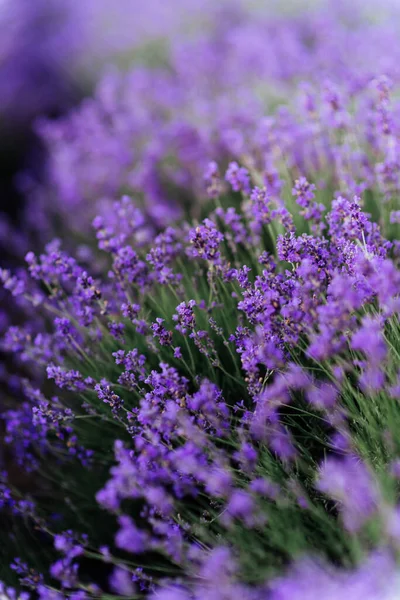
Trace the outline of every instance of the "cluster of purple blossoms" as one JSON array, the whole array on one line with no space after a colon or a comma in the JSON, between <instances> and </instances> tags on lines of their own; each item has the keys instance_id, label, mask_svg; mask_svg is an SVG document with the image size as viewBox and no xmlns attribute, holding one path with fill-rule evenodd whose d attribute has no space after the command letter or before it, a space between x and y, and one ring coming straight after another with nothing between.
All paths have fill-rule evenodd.
<instances>
[{"instance_id":1,"label":"cluster of purple blossoms","mask_svg":"<svg viewBox=\"0 0 400 600\"><path fill-rule=\"evenodd\" d=\"M4 453L0 476L1 521L14 523L2 533L7 551L0 575L13 587L0 589L4 598L17 599L19 586L41 600L94 600L105 598L180 600L318 600L323 589L325 599L393 600L399 592L400 510L400 285L399 196L400 104L395 96L400 77L394 44L396 29L391 23L356 26L359 10L329 8L286 19L247 12L239 1L235 8L221 7L219 22L210 21L203 34L171 43L166 66L136 68L128 75L108 74L93 97L64 119L39 124L49 152L47 181L39 187L25 175L20 182L35 210L35 226L45 240L62 224L59 237L38 251L27 251L23 268L1 270L0 278L14 313L1 315L0 351L7 357L0 378L5 399L1 407L1 440ZM343 61L350 38L355 49L348 61ZM277 98L256 83L274 85Z\"/></svg>"},{"instance_id":2,"label":"cluster of purple blossoms","mask_svg":"<svg viewBox=\"0 0 400 600\"><path fill-rule=\"evenodd\" d=\"M40 497L25 505L15 495L11 475L4 473L3 508L30 521L63 556L48 565L49 577L60 582L60 593L134 595L138 592L168 598L216 597L283 598L291 578L273 580L282 564L289 564L294 556L312 554L350 566L358 560L353 540L394 556L400 545L396 483L400 449L396 434L400 413L395 402L399 373L400 252L395 240L384 237L392 223L377 224L363 208L362 197L338 195L328 203L317 185L300 176L292 185L296 201L291 213L281 198L253 184L250 170L234 167L249 187L229 197L234 206L219 206L199 225L184 222L152 238L146 220L141 221L144 233L126 226L125 216L133 210L126 197L120 225L95 222L95 234L107 267L102 272L100 260L90 265L93 275L56 243L49 244L42 256L26 255L30 277L4 274L4 285L26 312L26 324L7 329L1 347L12 356L16 370L8 386L24 396L24 403L4 412L8 450L19 467L34 475L43 496L63 487L68 500L57 505L58 519L44 511ZM74 497L75 478L94 480L88 500L95 519L111 519L104 540L96 529L62 530L82 501ZM332 576L310 563L309 568L336 590L356 585L360 574ZM104 582L92 575L88 560L111 566ZM46 475L55 465L61 473L74 469L63 483ZM274 532L289 525L294 533L287 543ZM265 558L270 536L278 561ZM307 212L316 199L324 200L324 210ZM260 197L271 203L271 211L260 210ZM46 589L47 572L40 574L40 589ZM282 221L280 206L291 217ZM120 551L133 557L123 560ZM380 484L384 473L387 488ZM24 379L16 374L23 367Z\"/></svg>"}]
</instances>

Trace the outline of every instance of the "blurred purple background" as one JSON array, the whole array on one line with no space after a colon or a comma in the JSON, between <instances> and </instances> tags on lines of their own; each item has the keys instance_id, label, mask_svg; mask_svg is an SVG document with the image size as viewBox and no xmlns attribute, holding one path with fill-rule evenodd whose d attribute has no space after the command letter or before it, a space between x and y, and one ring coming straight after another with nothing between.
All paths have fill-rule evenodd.
<instances>
[{"instance_id":1,"label":"blurred purple background","mask_svg":"<svg viewBox=\"0 0 400 600\"><path fill-rule=\"evenodd\" d=\"M101 76L114 63L123 71L143 67L150 84L151 100L164 103L163 110L173 111L175 102L179 110L188 113L187 122L197 124L199 118L214 119L216 111L229 113L234 102L247 107L249 115L254 113L253 106L270 94L287 93L287 86L315 77L346 78L357 73L360 79L370 71L389 72L392 78L398 72L399 58L398 38L400 3L395 0L354 0L350 2L343 0L273 0L266 2L254 0L86 0L0 0L0 198L2 210L17 219L22 196L15 183L16 174L28 171L40 180L45 163L47 140L41 142L32 127L37 117L54 119L66 113L97 86L99 96L108 84ZM129 110L137 122L150 117L145 114L149 96L139 98L137 110L131 93ZM158 85L157 70L163 71Z\"/></svg>"}]
</instances>

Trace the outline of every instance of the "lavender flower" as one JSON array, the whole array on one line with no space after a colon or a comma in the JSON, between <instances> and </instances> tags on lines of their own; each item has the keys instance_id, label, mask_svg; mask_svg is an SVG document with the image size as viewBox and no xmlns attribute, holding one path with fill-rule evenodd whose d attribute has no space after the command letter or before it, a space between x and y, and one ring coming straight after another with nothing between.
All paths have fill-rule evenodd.
<instances>
[{"instance_id":1,"label":"lavender flower","mask_svg":"<svg viewBox=\"0 0 400 600\"><path fill-rule=\"evenodd\" d=\"M0 476L0 509L13 531L5 531L6 577L28 587L42 600L92 600L108 596L195 599L313 598L324 589L327 596L390 597L398 583L396 560L398 553L399 374L400 252L397 231L399 108L395 97L399 76L394 24L357 27L359 10L330 9L289 18L255 16L240 5L210 9L209 22L190 39L173 35L159 65L106 75L93 96L66 118L38 124L49 153L46 182L38 187L26 174L21 183L35 208L33 230L42 230L41 243L58 227L60 239L26 253L26 268L2 269L0 278L16 312L2 317L0 348L7 360L0 372L5 459ZM347 35L355 50L346 57Z\"/></svg>"}]
</instances>

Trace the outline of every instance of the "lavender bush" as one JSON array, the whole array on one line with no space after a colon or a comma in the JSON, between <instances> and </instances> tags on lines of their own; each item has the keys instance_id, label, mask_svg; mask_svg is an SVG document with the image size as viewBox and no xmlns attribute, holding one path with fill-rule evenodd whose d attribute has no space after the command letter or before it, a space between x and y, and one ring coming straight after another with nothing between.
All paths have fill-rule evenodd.
<instances>
[{"instance_id":1,"label":"lavender bush","mask_svg":"<svg viewBox=\"0 0 400 600\"><path fill-rule=\"evenodd\" d=\"M1 576L5 583L0 594L13 600L28 593L43 600L147 597L156 600L337 600L345 595L352 600L394 600L399 594L400 379L399 106L396 97L398 75L395 51L385 52L392 25L377 23L359 31L361 47L344 66L340 49L328 54L324 35L313 46L306 34L308 23L280 18L280 32L304 41L300 63L283 62L276 73L264 57L254 64L249 40L263 41L264 23L232 13L220 31L192 44L206 56L225 57L225 61L188 63L181 45L173 68L142 68L127 76L107 75L95 96L63 121L40 124L50 150L48 183L40 188L25 175L21 179L36 211L29 219L42 239L58 233L40 252L27 251L25 268L0 273L18 319L6 324L1 346L11 367L2 373L9 404L3 412L5 460L0 482L0 503L5 524ZM311 13L336 25L344 41L349 32L333 11ZM275 92L260 95L258 81L265 81ZM245 39L232 58L232 39ZM366 51L376 38L373 60Z\"/></svg>"},{"instance_id":2,"label":"lavender bush","mask_svg":"<svg viewBox=\"0 0 400 600\"><path fill-rule=\"evenodd\" d=\"M250 12L239 2L205 4L197 0L192 8L203 6L205 15L197 29L188 25L186 35L174 35L177 24L166 22L167 42L163 42L151 65L139 60L127 71L111 68L101 79L93 96L66 117L55 121L39 120L36 128L49 154L46 182L37 184L28 173L20 176L20 185L28 198L27 227L40 232L41 240L64 234L67 225L75 243L84 243L94 217L100 213L108 219L115 199L125 192L135 196L151 218L161 227L184 215L198 216L197 207L203 192L203 172L209 160L217 160L225 166L234 159L241 163L258 159L264 161L262 168L272 168L279 156L303 175L332 168L341 177L355 160L365 172L364 155L350 157L350 152L357 150L365 154L377 142L368 136L376 113L373 106L377 99L369 89L372 80L386 73L395 84L399 80L398 29L396 18L372 18L368 5L355 3L352 8L337 2L324 3L285 15L260 9ZM336 130L345 119L348 132L339 143L331 144L331 129ZM352 115L357 104L358 114Z\"/></svg>"}]
</instances>

